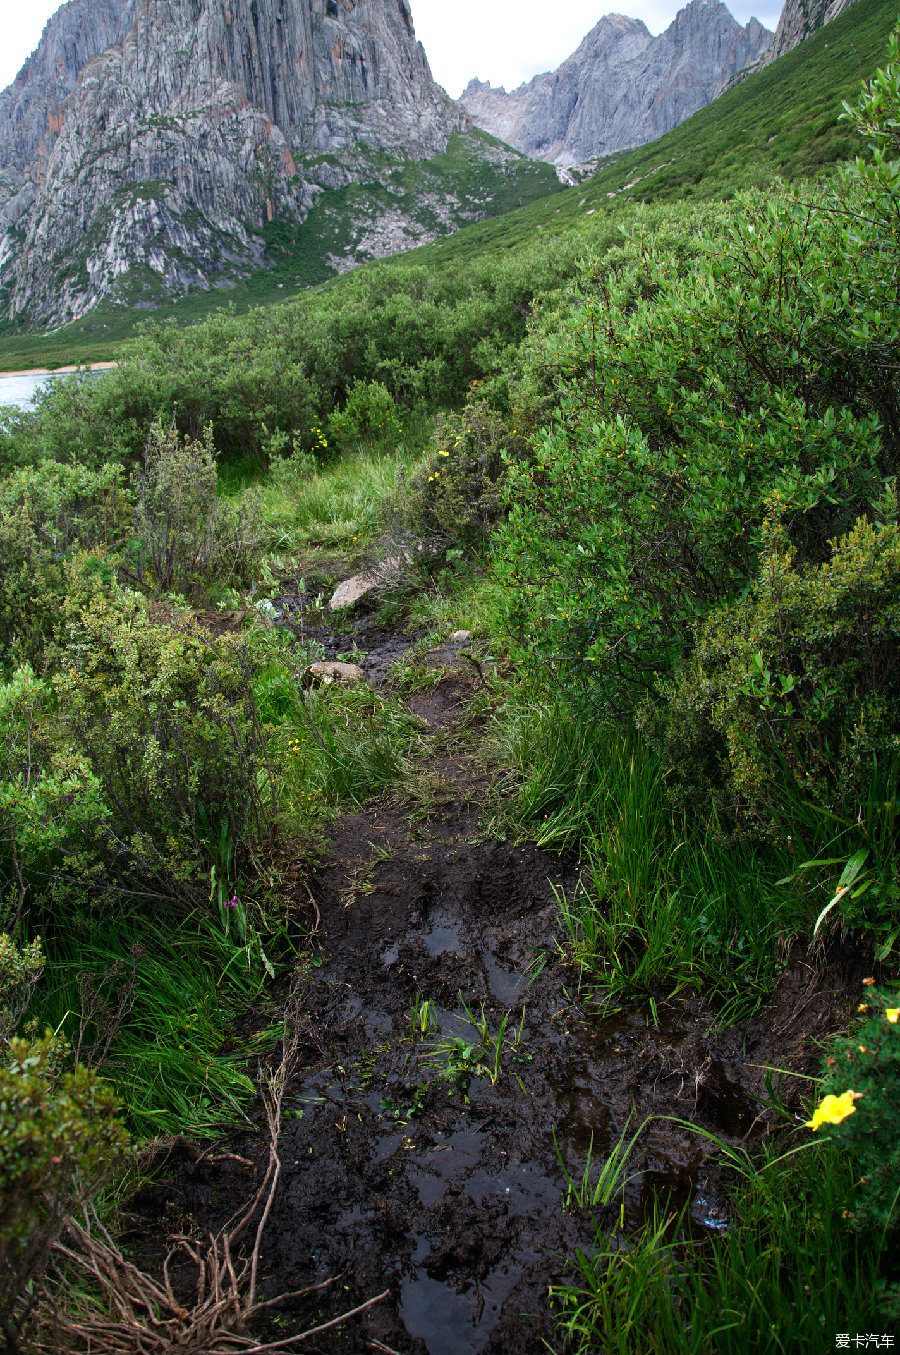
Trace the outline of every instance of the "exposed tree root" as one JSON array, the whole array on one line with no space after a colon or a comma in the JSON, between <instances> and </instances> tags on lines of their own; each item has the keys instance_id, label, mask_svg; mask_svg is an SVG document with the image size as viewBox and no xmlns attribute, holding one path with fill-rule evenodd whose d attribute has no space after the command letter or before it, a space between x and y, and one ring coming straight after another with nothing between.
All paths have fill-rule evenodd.
<instances>
[{"instance_id":1,"label":"exposed tree root","mask_svg":"<svg viewBox=\"0 0 900 1355\"><path fill-rule=\"evenodd\" d=\"M70 1223L52 1251L58 1275L65 1270L66 1304L59 1304L47 1289L38 1307L39 1329L27 1348L36 1355L202 1355L257 1355L294 1350L313 1337L365 1311L388 1297L388 1291L333 1319L297 1335L266 1341L253 1336L250 1329L265 1312L328 1286L332 1281L263 1301L258 1290L260 1255L265 1232L280 1180L281 1164L278 1150L284 1093L301 1044L294 1009L288 1016L280 1066L266 1080L263 1092L270 1152L264 1179L250 1202L217 1233L204 1240L184 1235L174 1237L159 1281L128 1260L92 1209ZM187 1264L195 1271L195 1299L187 1308L175 1292L172 1269ZM69 1297L79 1278L92 1296L75 1306ZM240 1246L254 1228L252 1248L248 1252Z\"/></svg>"}]
</instances>

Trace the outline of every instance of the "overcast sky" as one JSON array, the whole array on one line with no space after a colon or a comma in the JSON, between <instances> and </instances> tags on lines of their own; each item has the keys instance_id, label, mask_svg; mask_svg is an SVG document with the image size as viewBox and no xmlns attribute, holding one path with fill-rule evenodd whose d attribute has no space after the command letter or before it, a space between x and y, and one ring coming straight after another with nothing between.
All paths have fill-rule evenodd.
<instances>
[{"instance_id":1,"label":"overcast sky","mask_svg":"<svg viewBox=\"0 0 900 1355\"><path fill-rule=\"evenodd\" d=\"M674 0L566 0L448 0L411 0L418 36L423 41L436 79L456 98L472 76L511 89L539 72L554 69L569 55L598 20L612 9L643 19L654 34L666 27L681 6ZM39 40L46 20L60 7L57 0L0 0L0 90L10 83ZM735 0L729 7L743 24L753 15L774 30L781 7L777 0Z\"/></svg>"}]
</instances>

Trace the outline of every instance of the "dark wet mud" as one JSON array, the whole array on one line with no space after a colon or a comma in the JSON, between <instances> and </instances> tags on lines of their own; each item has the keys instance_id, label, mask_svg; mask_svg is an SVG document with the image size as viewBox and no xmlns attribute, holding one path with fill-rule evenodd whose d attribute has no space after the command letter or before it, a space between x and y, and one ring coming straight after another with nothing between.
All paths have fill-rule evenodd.
<instances>
[{"instance_id":1,"label":"dark wet mud","mask_svg":"<svg viewBox=\"0 0 900 1355\"><path fill-rule=\"evenodd\" d=\"M727 1187L709 1143L663 1116L687 1119L736 1144L767 1132L765 1064L807 1073L818 1066L816 1042L846 1018L864 972L865 956L789 954L771 1002L748 1023L722 1031L700 998L656 1004L656 1020L639 1004L609 1012L576 990L576 974L565 962L558 897L578 887L578 862L481 836L485 773L456 733L474 682L449 648L430 660L449 670L437 688L412 698L411 707L433 732L429 768L439 789L431 798L386 803L342 819L312 891L321 920L305 999L309 1014L304 1069L291 1084L281 1145L284 1173L262 1257L266 1293L272 1297L339 1276L331 1288L275 1311L268 1339L302 1331L387 1290L390 1298L305 1348L329 1352L387 1350L402 1355L526 1355L559 1346L547 1300L548 1285L566 1275L566 1256L593 1244L592 1210L566 1207L566 1170L580 1178L589 1153L601 1164L623 1131L651 1117L630 1159L625 1224L636 1225L662 1197L685 1209L697 1230L719 1231L728 1226ZM253 1166L231 1160L188 1163L139 1201L145 1228L187 1218L204 1231L220 1227L255 1185L264 1153L260 1137L237 1134L229 1146ZM781 1076L780 1097L797 1105L804 1083ZM370 672L402 641L386 634Z\"/></svg>"}]
</instances>

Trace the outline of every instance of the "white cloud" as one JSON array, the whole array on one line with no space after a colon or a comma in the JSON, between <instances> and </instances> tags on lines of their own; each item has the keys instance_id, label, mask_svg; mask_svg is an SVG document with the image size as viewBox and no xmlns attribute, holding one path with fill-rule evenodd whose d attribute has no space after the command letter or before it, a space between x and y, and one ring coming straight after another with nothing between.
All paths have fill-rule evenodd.
<instances>
[{"instance_id":1,"label":"white cloud","mask_svg":"<svg viewBox=\"0 0 900 1355\"><path fill-rule=\"evenodd\" d=\"M512 89L539 72L554 69L570 54L599 19L615 5L615 0L567 0L554 4L548 0L411 0L418 35L424 45L436 79L456 98L472 76ZM39 40L47 19L59 8L58 0L0 0L0 90L12 81ZM666 27L681 6L676 0L621 0L623 10L645 22L654 34ZM743 24L754 14L770 28L776 25L780 8L777 0L734 0L731 9Z\"/></svg>"}]
</instances>

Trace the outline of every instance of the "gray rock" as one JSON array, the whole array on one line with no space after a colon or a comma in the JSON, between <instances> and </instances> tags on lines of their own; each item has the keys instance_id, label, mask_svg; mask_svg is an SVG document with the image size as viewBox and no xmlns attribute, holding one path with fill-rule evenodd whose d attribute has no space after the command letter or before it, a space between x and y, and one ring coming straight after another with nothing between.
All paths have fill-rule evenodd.
<instances>
[{"instance_id":1,"label":"gray rock","mask_svg":"<svg viewBox=\"0 0 900 1355\"><path fill-rule=\"evenodd\" d=\"M243 276L263 263L265 225L273 219L302 223L322 187L377 181L383 156L425 160L445 152L451 133L471 127L468 117L433 80L424 51L415 37L408 0L152 0L69 0L47 25L38 49L0 99L0 282L10 316L58 324L78 317L129 277L144 276L152 291L174 294Z\"/></svg>"},{"instance_id":2,"label":"gray rock","mask_svg":"<svg viewBox=\"0 0 900 1355\"><path fill-rule=\"evenodd\" d=\"M806 38L850 8L856 0L786 0L779 21L772 44L757 60L736 75L732 80L729 87L740 82L755 71L766 66L795 47Z\"/></svg>"},{"instance_id":3,"label":"gray rock","mask_svg":"<svg viewBox=\"0 0 900 1355\"><path fill-rule=\"evenodd\" d=\"M379 581L376 576L365 574L358 574L346 580L340 584L331 599L329 605L330 611L339 611L355 605L378 587Z\"/></svg>"},{"instance_id":4,"label":"gray rock","mask_svg":"<svg viewBox=\"0 0 900 1355\"><path fill-rule=\"evenodd\" d=\"M562 168L587 164L597 157L655 140L712 100L728 80L769 46L773 35L754 19L742 28L720 0L691 0L664 33L655 38L641 21L614 14L603 17L572 56L553 73L541 74L511 93L474 80L460 99L477 124L533 158L549 161Z\"/></svg>"},{"instance_id":5,"label":"gray rock","mask_svg":"<svg viewBox=\"0 0 900 1355\"><path fill-rule=\"evenodd\" d=\"M323 661L312 663L307 671L311 682L315 684L330 685L336 682L349 684L365 681L365 676L361 668L357 664Z\"/></svg>"}]
</instances>

